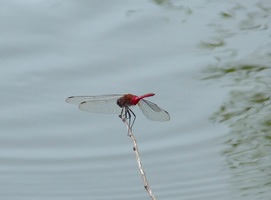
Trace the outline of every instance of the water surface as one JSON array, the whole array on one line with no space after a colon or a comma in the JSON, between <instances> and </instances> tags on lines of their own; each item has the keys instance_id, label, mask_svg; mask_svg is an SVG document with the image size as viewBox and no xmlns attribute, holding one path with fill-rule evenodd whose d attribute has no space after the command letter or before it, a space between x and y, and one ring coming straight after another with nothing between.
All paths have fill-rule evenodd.
<instances>
[{"instance_id":1,"label":"water surface","mask_svg":"<svg viewBox=\"0 0 271 200\"><path fill-rule=\"evenodd\" d=\"M80 111L77 107L64 103L67 97L73 95L94 95L118 93L132 93L140 95L149 92L157 93L150 100L156 103L171 114L171 121L164 123L148 121L136 107L137 120L134 127L143 165L152 189L157 199L216 200L241 199L250 200L270 198L270 94L270 20L271 5L269 1L230 2L209 0L201 1L88 1L4 1L0 9L1 16L0 59L1 70L0 77L1 100L0 131L0 199L36 199L63 199L67 200L100 199L149 199L138 171L130 140L125 127L118 116L95 114Z\"/></svg>"}]
</instances>

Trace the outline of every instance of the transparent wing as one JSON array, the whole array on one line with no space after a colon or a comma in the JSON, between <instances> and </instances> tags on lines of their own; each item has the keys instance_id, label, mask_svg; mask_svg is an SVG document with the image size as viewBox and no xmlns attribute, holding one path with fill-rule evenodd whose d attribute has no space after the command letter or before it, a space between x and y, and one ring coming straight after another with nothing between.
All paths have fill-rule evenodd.
<instances>
[{"instance_id":1,"label":"transparent wing","mask_svg":"<svg viewBox=\"0 0 271 200\"><path fill-rule=\"evenodd\" d=\"M122 94L109 94L107 95L90 96L72 96L67 98L66 101L66 102L71 104L75 104L79 105L81 103L85 101L100 100L104 100L117 98L117 99L123 96Z\"/></svg>"},{"instance_id":2,"label":"transparent wing","mask_svg":"<svg viewBox=\"0 0 271 200\"><path fill-rule=\"evenodd\" d=\"M143 114L149 119L155 121L168 121L170 120L170 116L168 112L162 109L155 104L151 102L144 99L141 99L138 103L138 105Z\"/></svg>"},{"instance_id":3,"label":"transparent wing","mask_svg":"<svg viewBox=\"0 0 271 200\"><path fill-rule=\"evenodd\" d=\"M120 114L121 110L121 108L117 105L116 101L117 103L118 98L122 97L124 95L116 94L112 95L108 95L92 96L72 96L67 98L66 101L68 103L74 104L78 104L80 109L84 111L96 113L115 114Z\"/></svg>"}]
</instances>

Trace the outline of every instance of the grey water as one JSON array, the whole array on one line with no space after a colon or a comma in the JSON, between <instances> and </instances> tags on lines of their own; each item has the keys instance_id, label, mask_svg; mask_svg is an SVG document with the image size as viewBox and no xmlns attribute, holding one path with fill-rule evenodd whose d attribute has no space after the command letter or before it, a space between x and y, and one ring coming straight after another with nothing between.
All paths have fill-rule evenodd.
<instances>
[{"instance_id":1,"label":"grey water","mask_svg":"<svg viewBox=\"0 0 271 200\"><path fill-rule=\"evenodd\" d=\"M154 122L147 119L136 106L133 110L137 116L133 131L137 141L143 166L153 192L158 199L185 200L231 200L269 200L271 195L271 119L270 115L271 107L270 89L271 43L270 25L271 19L271 3L267 0L236 1L208 0L181 1L177 0L102 1L14 0L1 2L0 11L0 92L0 200L34 200L138 199L150 199L144 188L137 166L131 142L125 126L117 115L96 114L84 112L64 101L69 96L78 95L124 94L129 93L140 95L150 92L157 94L148 99L169 112L171 116L170 122Z\"/></svg>"}]
</instances>

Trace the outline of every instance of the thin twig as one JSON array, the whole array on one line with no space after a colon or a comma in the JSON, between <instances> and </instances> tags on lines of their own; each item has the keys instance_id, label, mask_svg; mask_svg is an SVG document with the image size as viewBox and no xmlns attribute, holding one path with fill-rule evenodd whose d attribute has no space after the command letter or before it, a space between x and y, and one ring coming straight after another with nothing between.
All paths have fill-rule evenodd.
<instances>
[{"instance_id":1,"label":"thin twig","mask_svg":"<svg viewBox=\"0 0 271 200\"><path fill-rule=\"evenodd\" d=\"M146 175L143 169L142 163L141 163L139 151L138 149L136 140L129 125L126 120L126 118L121 118L124 123L126 124L128 132L128 136L132 139L133 145L133 149L135 153L136 159L140 173L141 176L144 184L144 187L150 196L152 200L156 200L156 198L152 192L152 191L148 182L147 179Z\"/></svg>"}]
</instances>

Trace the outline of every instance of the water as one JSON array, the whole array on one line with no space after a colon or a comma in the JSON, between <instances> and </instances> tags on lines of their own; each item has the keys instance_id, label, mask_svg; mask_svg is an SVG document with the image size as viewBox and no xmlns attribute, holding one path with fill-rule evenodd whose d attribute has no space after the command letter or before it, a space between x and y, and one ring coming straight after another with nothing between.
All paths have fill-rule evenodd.
<instances>
[{"instance_id":1,"label":"water","mask_svg":"<svg viewBox=\"0 0 271 200\"><path fill-rule=\"evenodd\" d=\"M152 190L158 199L176 199L195 200L216 199L220 200L237 199L253 200L270 198L270 99L269 95L270 55L270 19L271 5L269 1L229 2L219 1L74 1L4 1L1 6L0 61L1 68L0 81L1 99L0 128L0 200L35 199L63 199L67 200L100 199L149 199L141 180L126 128L118 116L86 113L65 102L66 97L73 95L94 95L118 93L133 93L138 95L150 92L157 93L150 100L156 103L171 114L171 121L163 123L148 121L137 108L133 109L137 116L134 133L138 143L143 165Z\"/></svg>"}]
</instances>

